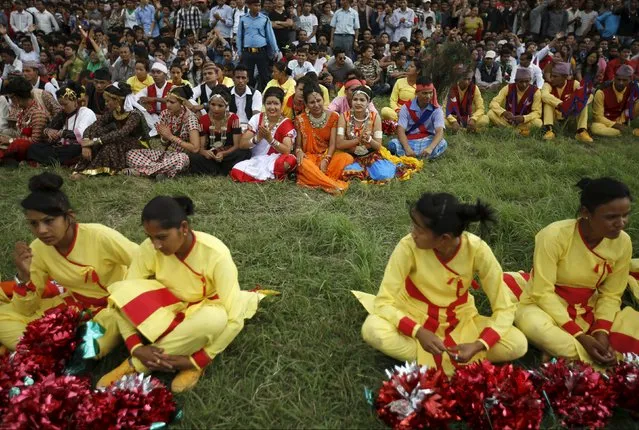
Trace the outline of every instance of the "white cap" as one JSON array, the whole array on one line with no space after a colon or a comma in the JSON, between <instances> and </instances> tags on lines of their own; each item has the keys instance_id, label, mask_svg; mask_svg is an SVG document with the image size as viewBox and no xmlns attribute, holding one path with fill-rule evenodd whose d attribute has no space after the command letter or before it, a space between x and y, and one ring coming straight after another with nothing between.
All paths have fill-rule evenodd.
<instances>
[{"instance_id":1,"label":"white cap","mask_svg":"<svg viewBox=\"0 0 639 430\"><path fill-rule=\"evenodd\" d=\"M495 51L491 50L490 50L485 53L484 58L496 59L496 55Z\"/></svg>"},{"instance_id":2,"label":"white cap","mask_svg":"<svg viewBox=\"0 0 639 430\"><path fill-rule=\"evenodd\" d=\"M169 74L168 67L167 69L166 65L160 62L156 62L152 65L151 70L157 70L162 72L167 75Z\"/></svg>"}]
</instances>

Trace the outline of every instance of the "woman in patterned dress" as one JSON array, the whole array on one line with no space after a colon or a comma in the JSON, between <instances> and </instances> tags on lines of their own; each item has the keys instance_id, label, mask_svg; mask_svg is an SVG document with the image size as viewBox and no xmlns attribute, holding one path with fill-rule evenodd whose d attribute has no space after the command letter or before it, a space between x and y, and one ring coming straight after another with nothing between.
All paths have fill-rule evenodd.
<instances>
[{"instance_id":1,"label":"woman in patterned dress","mask_svg":"<svg viewBox=\"0 0 639 430\"><path fill-rule=\"evenodd\" d=\"M144 119L141 112L133 107L131 87L123 82L117 82L104 89L104 100L107 111L85 130L82 141L82 159L74 168L75 172L70 178L79 179L86 176L93 176L101 174L115 174L126 168L126 153L133 149L141 148L140 139L147 135Z\"/></svg>"},{"instance_id":2,"label":"woman in patterned dress","mask_svg":"<svg viewBox=\"0 0 639 430\"><path fill-rule=\"evenodd\" d=\"M238 116L228 110L232 97L229 89L223 85L218 85L213 88L209 101L208 113L200 117L199 121L200 127L200 153L189 154L190 162L189 172L193 174L203 174L224 176L228 175L233 166L239 162L250 158L251 154L250 150L239 148L241 134L240 121Z\"/></svg>"},{"instance_id":3,"label":"woman in patterned dress","mask_svg":"<svg viewBox=\"0 0 639 430\"><path fill-rule=\"evenodd\" d=\"M189 154L197 154L200 150L200 128L197 116L184 106L193 95L191 88L185 85L172 88L167 97L167 109L162 110L156 129L162 141L164 150L146 149L131 151L127 154L128 174L136 176L153 176L157 179L171 178L189 167Z\"/></svg>"},{"instance_id":4,"label":"woman in patterned dress","mask_svg":"<svg viewBox=\"0 0 639 430\"><path fill-rule=\"evenodd\" d=\"M303 95L307 110L296 118L296 129L298 130L295 154L297 158L298 169L297 174L297 183L302 186L313 187L318 187L331 194L338 194L348 189L348 183L340 180L344 167L352 163L354 159L350 154L340 151L336 151L336 126L340 115L324 108L322 91L317 84L305 86Z\"/></svg>"},{"instance_id":5,"label":"woman in patterned dress","mask_svg":"<svg viewBox=\"0 0 639 430\"><path fill-rule=\"evenodd\" d=\"M22 161L26 159L28 148L40 139L47 121L47 114L34 98L32 85L28 81L22 77L13 77L6 85L4 92L11 100L12 104L17 107L17 117L16 126L18 133L18 137L13 137L4 135L0 135L0 161L5 162L8 158L19 161Z\"/></svg>"},{"instance_id":6,"label":"woman in patterned dress","mask_svg":"<svg viewBox=\"0 0 639 430\"><path fill-rule=\"evenodd\" d=\"M264 92L265 112L254 115L249 122L248 129L242 137L240 145L241 149L251 149L252 157L235 165L231 171L231 178L239 182L261 182L272 179L283 179L296 167L296 157L290 154L297 134L293 122L282 114L282 108L284 97L284 92L281 88L271 87Z\"/></svg>"}]
</instances>

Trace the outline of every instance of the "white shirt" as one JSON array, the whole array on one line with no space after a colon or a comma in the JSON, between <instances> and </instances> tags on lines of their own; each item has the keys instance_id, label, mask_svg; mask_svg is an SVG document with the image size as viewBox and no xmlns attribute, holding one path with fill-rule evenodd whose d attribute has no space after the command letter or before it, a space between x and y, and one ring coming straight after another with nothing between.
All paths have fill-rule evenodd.
<instances>
[{"instance_id":1,"label":"white shirt","mask_svg":"<svg viewBox=\"0 0 639 430\"><path fill-rule=\"evenodd\" d=\"M261 109L262 105L262 94L257 90L253 91L247 86L243 95L238 95L235 91L235 87L231 88L231 95L235 98L235 102L237 109L236 115L238 116L241 124L248 124L249 119L246 115L245 109L246 107L246 96L252 94L252 105L251 107L254 114L259 113Z\"/></svg>"},{"instance_id":2,"label":"white shirt","mask_svg":"<svg viewBox=\"0 0 639 430\"><path fill-rule=\"evenodd\" d=\"M130 14L126 8L122 10L122 14L124 18L124 24L125 28L127 28L132 29L133 27L138 25L137 20L136 10L134 9Z\"/></svg>"},{"instance_id":3,"label":"white shirt","mask_svg":"<svg viewBox=\"0 0 639 430\"><path fill-rule=\"evenodd\" d=\"M244 8L240 9L237 8L233 9L233 15L234 19L233 26L233 35L237 35L240 19L242 16L248 13L248 9L245 5Z\"/></svg>"},{"instance_id":4,"label":"white shirt","mask_svg":"<svg viewBox=\"0 0 639 430\"><path fill-rule=\"evenodd\" d=\"M216 5L211 8L210 13L210 24L214 29L219 31L223 38L231 38L234 25L233 8L225 4L221 6ZM214 17L216 13L220 15L221 19L219 20Z\"/></svg>"},{"instance_id":5,"label":"white shirt","mask_svg":"<svg viewBox=\"0 0 639 430\"><path fill-rule=\"evenodd\" d=\"M314 68L317 75L319 76L319 75L323 70L324 66L327 62L327 59L324 57L318 57L316 61L315 60Z\"/></svg>"},{"instance_id":6,"label":"white shirt","mask_svg":"<svg viewBox=\"0 0 639 430\"><path fill-rule=\"evenodd\" d=\"M55 86L50 82L45 83L43 90L49 92L57 101L57 96L56 94L57 90ZM39 77L38 78L33 88L39 88L40 83L41 81Z\"/></svg>"},{"instance_id":7,"label":"white shirt","mask_svg":"<svg viewBox=\"0 0 639 430\"><path fill-rule=\"evenodd\" d=\"M299 21L299 28L306 31L307 35L310 36L313 32L313 28L318 26L318 21L317 16L312 13L308 15L310 16L301 15L298 17ZM307 41L310 43L316 43L316 37L314 36Z\"/></svg>"},{"instance_id":8,"label":"white shirt","mask_svg":"<svg viewBox=\"0 0 639 430\"><path fill-rule=\"evenodd\" d=\"M411 34L412 30L415 20L415 14L413 10L407 7L403 12L399 7L393 11L391 18L391 23L395 28L392 38L392 41L397 41L405 37L409 42L411 39ZM403 17L404 22L400 22Z\"/></svg>"},{"instance_id":9,"label":"white shirt","mask_svg":"<svg viewBox=\"0 0 639 430\"><path fill-rule=\"evenodd\" d=\"M537 86L540 90L544 83L543 73L541 69L535 64L531 63L528 68L532 75L532 84ZM518 66L513 68L510 79L510 83L515 83L515 78L517 69L523 66Z\"/></svg>"},{"instance_id":10,"label":"white shirt","mask_svg":"<svg viewBox=\"0 0 639 430\"><path fill-rule=\"evenodd\" d=\"M301 65L300 65L298 60L292 60L288 62L288 67L291 71L291 75L295 80L305 75L306 73L311 72L315 73L315 68L310 62L306 61Z\"/></svg>"},{"instance_id":11,"label":"white shirt","mask_svg":"<svg viewBox=\"0 0 639 430\"><path fill-rule=\"evenodd\" d=\"M148 86L134 95L136 103L143 97L148 97ZM156 97L162 98L163 93L165 88L169 81L167 80L161 88L154 84L156 91ZM157 116L162 110L161 102L157 102L155 109Z\"/></svg>"},{"instance_id":12,"label":"white shirt","mask_svg":"<svg viewBox=\"0 0 639 430\"><path fill-rule=\"evenodd\" d=\"M199 85L192 89L193 95L191 99L189 101L193 106L197 106L199 104L198 101L202 94L201 90L203 84L204 85L207 98L205 99L210 100L211 95L212 93L212 89L208 85L204 83ZM202 109L200 114L206 114L206 109Z\"/></svg>"},{"instance_id":13,"label":"white shirt","mask_svg":"<svg viewBox=\"0 0 639 430\"><path fill-rule=\"evenodd\" d=\"M97 118L94 112L90 109L86 107L80 107L77 112L77 113L67 118L63 127L62 131L68 130L73 131L82 136L87 128L95 122ZM63 137L62 142L63 145L75 144L80 142L75 142L70 139L64 139Z\"/></svg>"},{"instance_id":14,"label":"white shirt","mask_svg":"<svg viewBox=\"0 0 639 430\"><path fill-rule=\"evenodd\" d=\"M17 57L12 64L5 64L3 71L2 78L5 79L9 76L8 75L14 72L22 72L23 68L22 60L21 62Z\"/></svg>"},{"instance_id":15,"label":"white shirt","mask_svg":"<svg viewBox=\"0 0 639 430\"><path fill-rule=\"evenodd\" d=\"M59 31L59 26L55 18L52 13L45 9L42 13L35 8L29 8L28 11L32 13L35 18L35 23L38 27L38 29L42 30L46 35L54 31Z\"/></svg>"},{"instance_id":16,"label":"white shirt","mask_svg":"<svg viewBox=\"0 0 639 430\"><path fill-rule=\"evenodd\" d=\"M33 17L30 13L25 10L21 12L15 10L10 13L10 25L14 32L27 32L28 27L33 23Z\"/></svg>"},{"instance_id":17,"label":"white shirt","mask_svg":"<svg viewBox=\"0 0 639 430\"><path fill-rule=\"evenodd\" d=\"M10 39L8 35L4 34L4 40L14 52L17 58L24 62L33 62L40 63L40 48L36 38L32 32L29 35L33 47L32 51L28 53L18 46Z\"/></svg>"},{"instance_id":18,"label":"white shirt","mask_svg":"<svg viewBox=\"0 0 639 430\"><path fill-rule=\"evenodd\" d=\"M575 28L575 36L581 37L590 32L590 28L591 29L594 22L598 16L598 12L594 10L590 11L591 12L587 12L583 11L579 11L579 16L581 19L581 26Z\"/></svg>"}]
</instances>

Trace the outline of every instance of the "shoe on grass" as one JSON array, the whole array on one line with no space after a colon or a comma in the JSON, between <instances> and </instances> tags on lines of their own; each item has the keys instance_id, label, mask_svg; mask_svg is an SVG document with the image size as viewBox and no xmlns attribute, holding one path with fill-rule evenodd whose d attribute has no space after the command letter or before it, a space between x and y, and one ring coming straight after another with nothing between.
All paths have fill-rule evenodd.
<instances>
[{"instance_id":1,"label":"shoe on grass","mask_svg":"<svg viewBox=\"0 0 639 430\"><path fill-rule=\"evenodd\" d=\"M582 130L575 135L575 139L580 142L587 143L592 143L593 141L592 137L590 135L587 130Z\"/></svg>"},{"instance_id":2,"label":"shoe on grass","mask_svg":"<svg viewBox=\"0 0 639 430\"><path fill-rule=\"evenodd\" d=\"M543 136L543 140L553 140L556 136L553 130L552 129L548 129Z\"/></svg>"},{"instance_id":3,"label":"shoe on grass","mask_svg":"<svg viewBox=\"0 0 639 430\"><path fill-rule=\"evenodd\" d=\"M189 369L187 370L183 370L178 373L173 380L171 384L171 391L174 393L181 393L192 389L196 385L200 378L204 370L196 369Z\"/></svg>"},{"instance_id":4,"label":"shoe on grass","mask_svg":"<svg viewBox=\"0 0 639 430\"><path fill-rule=\"evenodd\" d=\"M126 359L116 368L110 372L104 375L96 384L96 388L105 388L109 386L120 379L124 376L135 373L137 372L131 363L130 359Z\"/></svg>"}]
</instances>

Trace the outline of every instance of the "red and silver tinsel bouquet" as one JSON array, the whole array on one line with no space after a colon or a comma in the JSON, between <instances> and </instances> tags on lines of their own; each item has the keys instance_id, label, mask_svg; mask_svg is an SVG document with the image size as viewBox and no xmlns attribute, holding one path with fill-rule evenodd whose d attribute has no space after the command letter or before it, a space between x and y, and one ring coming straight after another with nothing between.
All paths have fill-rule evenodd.
<instances>
[{"instance_id":1,"label":"red and silver tinsel bouquet","mask_svg":"<svg viewBox=\"0 0 639 430\"><path fill-rule=\"evenodd\" d=\"M555 414L560 417L562 425L567 427L590 428L601 428L605 427L613 412L616 401L615 388L606 375L599 373L588 364L580 361L567 362L562 359L544 363L536 374L540 391L546 395Z\"/></svg>"},{"instance_id":2,"label":"red and silver tinsel bouquet","mask_svg":"<svg viewBox=\"0 0 639 430\"><path fill-rule=\"evenodd\" d=\"M486 360L458 368L451 380L451 387L450 394L456 399L459 413L471 428L514 429L539 429L543 416L543 402L531 379L529 371L510 365L496 366Z\"/></svg>"},{"instance_id":3,"label":"red and silver tinsel bouquet","mask_svg":"<svg viewBox=\"0 0 639 430\"><path fill-rule=\"evenodd\" d=\"M389 136L393 136L395 135L398 124L396 121L390 120L383 120L382 123L382 131L384 135Z\"/></svg>"},{"instance_id":4,"label":"red and silver tinsel bouquet","mask_svg":"<svg viewBox=\"0 0 639 430\"><path fill-rule=\"evenodd\" d=\"M393 370L386 370L389 380L384 382L380 389L375 403L375 407L379 418L392 428L400 430L434 428L447 428L449 424L460 419L455 413L455 401L448 396L449 379L441 370L429 369L425 366L420 366L414 363L401 366L395 366Z\"/></svg>"},{"instance_id":5,"label":"red and silver tinsel bouquet","mask_svg":"<svg viewBox=\"0 0 639 430\"><path fill-rule=\"evenodd\" d=\"M639 414L639 355L633 354L624 354L624 360L620 361L610 372L610 376L614 390L618 396L617 400L618 406L629 411L632 414L636 416Z\"/></svg>"}]
</instances>

